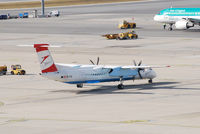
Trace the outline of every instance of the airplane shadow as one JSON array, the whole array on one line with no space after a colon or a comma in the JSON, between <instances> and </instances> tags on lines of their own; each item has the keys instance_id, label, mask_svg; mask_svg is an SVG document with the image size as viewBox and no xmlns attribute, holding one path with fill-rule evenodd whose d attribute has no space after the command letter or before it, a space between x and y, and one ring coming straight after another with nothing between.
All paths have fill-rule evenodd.
<instances>
[{"instance_id":1,"label":"airplane shadow","mask_svg":"<svg viewBox=\"0 0 200 134\"><path fill-rule=\"evenodd\" d=\"M180 83L178 82L155 82L157 83L150 84L146 84L130 85L125 85L125 88L123 89L119 89L115 86L102 86L98 88L92 89L90 90L78 91L77 94L154 94L152 93L146 93L140 92L138 91L147 90L164 89L187 89L185 88L176 88L176 85L174 85ZM133 89L134 92L130 92L130 89ZM121 92L116 92L116 91L120 91Z\"/></svg>"},{"instance_id":2,"label":"airplane shadow","mask_svg":"<svg viewBox=\"0 0 200 134\"><path fill-rule=\"evenodd\" d=\"M188 29L184 30L174 29L174 31L189 32L200 32L200 29Z\"/></svg>"},{"instance_id":3,"label":"airplane shadow","mask_svg":"<svg viewBox=\"0 0 200 134\"><path fill-rule=\"evenodd\" d=\"M200 32L200 29L188 29L186 30L184 31L186 32Z\"/></svg>"}]
</instances>

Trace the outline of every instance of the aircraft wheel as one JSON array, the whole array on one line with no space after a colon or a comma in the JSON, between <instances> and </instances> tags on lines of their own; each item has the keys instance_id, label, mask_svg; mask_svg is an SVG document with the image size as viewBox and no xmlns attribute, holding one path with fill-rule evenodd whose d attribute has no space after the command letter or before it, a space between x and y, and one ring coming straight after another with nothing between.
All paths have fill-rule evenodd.
<instances>
[{"instance_id":1,"label":"aircraft wheel","mask_svg":"<svg viewBox=\"0 0 200 134\"><path fill-rule=\"evenodd\" d=\"M173 24L170 24L169 30L172 31L174 29L172 28Z\"/></svg>"},{"instance_id":2,"label":"aircraft wheel","mask_svg":"<svg viewBox=\"0 0 200 134\"><path fill-rule=\"evenodd\" d=\"M77 84L77 88L82 88L83 86L83 84Z\"/></svg>"},{"instance_id":3,"label":"aircraft wheel","mask_svg":"<svg viewBox=\"0 0 200 134\"><path fill-rule=\"evenodd\" d=\"M118 87L118 89L124 89L124 85L123 84L119 84Z\"/></svg>"},{"instance_id":4,"label":"aircraft wheel","mask_svg":"<svg viewBox=\"0 0 200 134\"><path fill-rule=\"evenodd\" d=\"M152 84L153 82L151 78L148 82L148 83Z\"/></svg>"},{"instance_id":5,"label":"aircraft wheel","mask_svg":"<svg viewBox=\"0 0 200 134\"><path fill-rule=\"evenodd\" d=\"M23 70L21 73L21 75L25 75L27 73Z\"/></svg>"},{"instance_id":6,"label":"aircraft wheel","mask_svg":"<svg viewBox=\"0 0 200 134\"><path fill-rule=\"evenodd\" d=\"M174 30L170 27L169 30L170 31Z\"/></svg>"}]
</instances>

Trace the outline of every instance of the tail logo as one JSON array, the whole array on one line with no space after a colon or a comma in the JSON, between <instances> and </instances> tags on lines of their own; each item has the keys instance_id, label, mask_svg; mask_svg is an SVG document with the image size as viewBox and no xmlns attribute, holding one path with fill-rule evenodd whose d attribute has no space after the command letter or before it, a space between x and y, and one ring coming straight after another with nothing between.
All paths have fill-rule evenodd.
<instances>
[{"instance_id":1,"label":"tail logo","mask_svg":"<svg viewBox=\"0 0 200 134\"><path fill-rule=\"evenodd\" d=\"M43 59L41 63L41 64L50 56L48 55L41 58Z\"/></svg>"}]
</instances>

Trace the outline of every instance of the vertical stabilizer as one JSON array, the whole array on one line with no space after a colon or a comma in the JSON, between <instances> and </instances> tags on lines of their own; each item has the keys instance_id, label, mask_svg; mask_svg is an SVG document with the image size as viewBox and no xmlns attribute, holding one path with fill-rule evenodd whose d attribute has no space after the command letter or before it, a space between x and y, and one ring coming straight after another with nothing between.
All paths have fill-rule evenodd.
<instances>
[{"instance_id":1,"label":"vertical stabilizer","mask_svg":"<svg viewBox=\"0 0 200 134\"><path fill-rule=\"evenodd\" d=\"M55 65L52 57L48 49L49 44L34 44L34 48L35 48L38 55L39 60L42 73L54 72L58 71Z\"/></svg>"}]
</instances>

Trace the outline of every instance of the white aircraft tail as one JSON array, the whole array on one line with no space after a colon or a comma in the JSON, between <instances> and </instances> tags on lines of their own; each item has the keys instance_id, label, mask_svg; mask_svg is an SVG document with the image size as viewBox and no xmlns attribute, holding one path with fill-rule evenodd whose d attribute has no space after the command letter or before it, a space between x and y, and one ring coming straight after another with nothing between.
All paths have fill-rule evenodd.
<instances>
[{"instance_id":1,"label":"white aircraft tail","mask_svg":"<svg viewBox=\"0 0 200 134\"><path fill-rule=\"evenodd\" d=\"M38 55L39 60L42 73L54 72L58 71L55 64L54 63L53 59L48 49L49 44L34 44L34 48L35 48Z\"/></svg>"}]
</instances>

